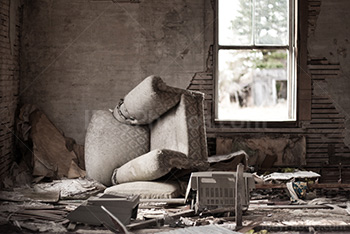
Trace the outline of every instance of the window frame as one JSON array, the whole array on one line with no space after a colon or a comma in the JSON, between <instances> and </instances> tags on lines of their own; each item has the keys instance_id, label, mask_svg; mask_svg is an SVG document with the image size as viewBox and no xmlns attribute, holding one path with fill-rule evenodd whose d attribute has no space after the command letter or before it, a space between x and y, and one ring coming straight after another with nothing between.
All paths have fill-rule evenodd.
<instances>
[{"instance_id":1,"label":"window frame","mask_svg":"<svg viewBox=\"0 0 350 234\"><path fill-rule=\"evenodd\" d=\"M226 127L228 126L248 128L252 127L256 128L263 127L297 127L299 116L299 99L298 95L299 91L298 83L300 70L298 66L299 57L298 50L300 40L299 37L299 20L300 14L299 3L298 5L299 0L289 0L289 44L285 46L273 45L220 45L219 40L219 0L215 0L215 15L213 56L214 70L214 106L212 116L215 125ZM288 97L293 96L293 101L288 100L289 107L288 110L294 109L294 116L293 120L277 121L252 121L222 120L218 120L218 83L219 79L218 74L219 74L218 67L218 56L220 48L226 50L235 49L259 49L288 49L288 66L288 79L291 84L288 88Z\"/></svg>"}]
</instances>

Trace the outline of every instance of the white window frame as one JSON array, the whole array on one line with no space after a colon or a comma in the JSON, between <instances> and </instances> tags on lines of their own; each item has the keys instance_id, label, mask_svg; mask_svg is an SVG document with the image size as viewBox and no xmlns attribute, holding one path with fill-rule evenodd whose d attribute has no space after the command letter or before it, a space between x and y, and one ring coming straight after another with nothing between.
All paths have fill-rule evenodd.
<instances>
[{"instance_id":1,"label":"white window frame","mask_svg":"<svg viewBox=\"0 0 350 234\"><path fill-rule=\"evenodd\" d=\"M243 46L227 45L223 45L225 46L219 44L219 6L218 2L221 0L216 0L215 3L215 16L216 22L215 26L214 51L214 60L215 94L215 101L214 106L215 114L214 112L215 121L218 122L224 121L219 119L218 118L218 98L219 96L218 91L219 75L218 66L218 58L219 50L228 50L251 49L288 49L288 63L287 72L288 76L287 79L289 84L287 93L288 111L289 120L282 120L276 122L295 122L297 119L297 59L298 55L297 46L297 24L298 26L297 18L298 20L297 11L298 7L297 4L298 0L289 0L289 26L288 30L289 38L289 43L287 46L265 45L254 45L255 41L253 41L253 45ZM271 122L267 118L264 122ZM253 3L258 0L251 0ZM231 120L229 121L234 122L237 120ZM247 121L248 122L257 122L255 121ZM253 10L253 16L254 14L254 8Z\"/></svg>"}]
</instances>

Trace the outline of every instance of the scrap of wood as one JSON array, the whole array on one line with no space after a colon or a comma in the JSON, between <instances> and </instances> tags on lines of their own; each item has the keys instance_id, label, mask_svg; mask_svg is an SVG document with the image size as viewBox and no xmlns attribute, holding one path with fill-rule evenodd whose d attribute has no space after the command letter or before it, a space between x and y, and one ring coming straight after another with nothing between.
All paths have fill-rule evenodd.
<instances>
[{"instance_id":1,"label":"scrap of wood","mask_svg":"<svg viewBox=\"0 0 350 234\"><path fill-rule=\"evenodd\" d=\"M25 220L30 219L45 220L59 222L59 221L63 221L66 219L65 217L67 213L66 211L60 210L50 210L44 209L46 210L32 209L23 209L15 212L10 215L10 219L13 220Z\"/></svg>"},{"instance_id":2,"label":"scrap of wood","mask_svg":"<svg viewBox=\"0 0 350 234\"><path fill-rule=\"evenodd\" d=\"M154 218L155 219L144 220L146 221L137 222L130 224L126 226L129 230L133 230L137 229L150 227L154 226L163 225L165 221L165 219L163 218L158 219ZM174 219L181 218L179 217L184 217L193 216L195 213L195 211L191 209L189 210L182 211L174 214L169 215L169 218Z\"/></svg>"},{"instance_id":3,"label":"scrap of wood","mask_svg":"<svg viewBox=\"0 0 350 234\"><path fill-rule=\"evenodd\" d=\"M39 192L27 190L25 191L22 190L23 196L30 199L30 200L42 202L54 203L58 202L60 195L59 191L41 191Z\"/></svg>"},{"instance_id":4,"label":"scrap of wood","mask_svg":"<svg viewBox=\"0 0 350 234\"><path fill-rule=\"evenodd\" d=\"M321 183L317 184L308 184L308 188L312 188L315 189L320 188L324 189L339 188L350 188L350 184L345 184L337 183L331 184L333 183ZM286 188L286 185L284 184L256 184L255 187L257 189L282 189Z\"/></svg>"},{"instance_id":5,"label":"scrap of wood","mask_svg":"<svg viewBox=\"0 0 350 234\"><path fill-rule=\"evenodd\" d=\"M151 219L139 222L134 223L127 225L126 226L127 229L132 230L144 228L160 225L163 220L164 222L164 219L158 219L152 218L154 219Z\"/></svg>"},{"instance_id":6,"label":"scrap of wood","mask_svg":"<svg viewBox=\"0 0 350 234\"><path fill-rule=\"evenodd\" d=\"M182 211L169 215L169 217L176 219L176 218L185 217L193 216L195 213L195 211L191 209L183 211Z\"/></svg>"},{"instance_id":7,"label":"scrap of wood","mask_svg":"<svg viewBox=\"0 0 350 234\"><path fill-rule=\"evenodd\" d=\"M249 210L254 210L275 209L331 209L331 207L324 205L254 205L254 204L249 206Z\"/></svg>"},{"instance_id":8,"label":"scrap of wood","mask_svg":"<svg viewBox=\"0 0 350 234\"><path fill-rule=\"evenodd\" d=\"M246 233L250 231L248 230L251 230L262 223L263 217L261 216L259 217L258 217L251 221L249 224L244 227L241 227L243 228L236 230L241 233Z\"/></svg>"},{"instance_id":9,"label":"scrap of wood","mask_svg":"<svg viewBox=\"0 0 350 234\"><path fill-rule=\"evenodd\" d=\"M69 151L66 146L66 140L61 132L54 125L43 112L36 110L30 114L31 131L30 135L33 142L33 176L44 176L54 178L60 178L65 177L72 178L85 176L85 171L84 171L76 165L77 157L73 151Z\"/></svg>"},{"instance_id":10,"label":"scrap of wood","mask_svg":"<svg viewBox=\"0 0 350 234\"><path fill-rule=\"evenodd\" d=\"M76 226L76 224L72 222L70 222L67 228L68 231L72 231L75 230Z\"/></svg>"},{"instance_id":11,"label":"scrap of wood","mask_svg":"<svg viewBox=\"0 0 350 234\"><path fill-rule=\"evenodd\" d=\"M244 167L241 163L237 165L235 193L235 209L236 225L236 229L238 229L242 227L242 200L244 196L244 192L246 191L244 182L243 173Z\"/></svg>"},{"instance_id":12,"label":"scrap of wood","mask_svg":"<svg viewBox=\"0 0 350 234\"><path fill-rule=\"evenodd\" d=\"M15 191L0 191L0 200L11 201L17 202L26 201L34 201L43 202L54 203L58 201L59 199L59 192L53 191L35 191L31 189L25 188L27 189L22 189Z\"/></svg>"},{"instance_id":13,"label":"scrap of wood","mask_svg":"<svg viewBox=\"0 0 350 234\"><path fill-rule=\"evenodd\" d=\"M249 156L242 150L236 152L225 155L217 155L209 157L208 158L208 162L210 163L210 167L209 170L218 171L218 170L223 171L231 171L235 169L239 163L243 163L246 168L248 165L248 158Z\"/></svg>"}]
</instances>

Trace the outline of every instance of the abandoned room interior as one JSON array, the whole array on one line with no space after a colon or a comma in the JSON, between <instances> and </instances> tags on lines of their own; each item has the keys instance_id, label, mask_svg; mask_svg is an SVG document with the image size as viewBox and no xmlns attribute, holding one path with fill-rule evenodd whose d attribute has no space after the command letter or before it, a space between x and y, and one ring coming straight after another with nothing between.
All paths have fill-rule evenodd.
<instances>
[{"instance_id":1,"label":"abandoned room interior","mask_svg":"<svg viewBox=\"0 0 350 234\"><path fill-rule=\"evenodd\" d=\"M350 0L48 0L0 0L0 233L295 233L350 233L350 57L346 54L350 46Z\"/></svg>"}]
</instances>

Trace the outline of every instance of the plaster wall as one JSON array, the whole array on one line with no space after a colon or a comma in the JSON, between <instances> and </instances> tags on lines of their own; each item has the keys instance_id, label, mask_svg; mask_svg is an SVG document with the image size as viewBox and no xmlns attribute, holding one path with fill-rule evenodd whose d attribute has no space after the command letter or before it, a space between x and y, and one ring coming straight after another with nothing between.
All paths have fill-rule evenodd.
<instances>
[{"instance_id":1,"label":"plaster wall","mask_svg":"<svg viewBox=\"0 0 350 234\"><path fill-rule=\"evenodd\" d=\"M22 103L31 103L36 105L45 112L55 125L63 131L65 135L74 138L80 144L84 143L85 131L93 110L113 108L123 96L147 76L153 74L160 75L167 84L183 88L187 87L194 73L203 70L206 62L207 46L206 12L205 0L172 0L162 1L150 0L133 3L125 1L69 0L54 1L50 0L26 0L24 6L21 69L22 73L20 98Z\"/></svg>"}]
</instances>

